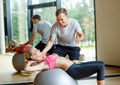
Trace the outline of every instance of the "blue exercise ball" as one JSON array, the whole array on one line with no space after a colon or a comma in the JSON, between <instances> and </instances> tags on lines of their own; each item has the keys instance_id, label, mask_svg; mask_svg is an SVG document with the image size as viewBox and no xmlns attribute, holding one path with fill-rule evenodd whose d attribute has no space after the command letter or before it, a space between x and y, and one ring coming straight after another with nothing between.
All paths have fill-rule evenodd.
<instances>
[{"instance_id":1,"label":"blue exercise ball","mask_svg":"<svg viewBox=\"0 0 120 85\"><path fill-rule=\"evenodd\" d=\"M41 72L39 72L36 76L34 80L34 85L78 85L77 81L75 80L64 71L65 70L59 69L55 69L53 70L48 70Z\"/></svg>"}]
</instances>

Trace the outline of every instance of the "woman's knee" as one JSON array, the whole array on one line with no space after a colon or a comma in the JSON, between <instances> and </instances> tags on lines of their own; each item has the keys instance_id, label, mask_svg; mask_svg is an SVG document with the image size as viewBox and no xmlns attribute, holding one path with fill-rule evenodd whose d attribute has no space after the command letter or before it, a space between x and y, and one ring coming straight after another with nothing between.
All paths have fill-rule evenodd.
<instances>
[{"instance_id":1,"label":"woman's knee","mask_svg":"<svg viewBox=\"0 0 120 85\"><path fill-rule=\"evenodd\" d=\"M98 74L98 78L96 79L100 80L104 80L105 78L105 66L103 61L99 61L99 66L98 71L99 69Z\"/></svg>"},{"instance_id":2,"label":"woman's knee","mask_svg":"<svg viewBox=\"0 0 120 85\"><path fill-rule=\"evenodd\" d=\"M105 66L103 61L99 61L98 60L99 68L104 70Z\"/></svg>"}]
</instances>

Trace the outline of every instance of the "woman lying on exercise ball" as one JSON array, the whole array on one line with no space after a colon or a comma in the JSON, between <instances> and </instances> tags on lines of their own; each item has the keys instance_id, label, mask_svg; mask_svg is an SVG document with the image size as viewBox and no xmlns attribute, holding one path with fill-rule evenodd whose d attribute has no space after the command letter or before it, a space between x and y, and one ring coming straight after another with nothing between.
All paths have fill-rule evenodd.
<instances>
[{"instance_id":1,"label":"woman lying on exercise ball","mask_svg":"<svg viewBox=\"0 0 120 85\"><path fill-rule=\"evenodd\" d=\"M55 68L60 68L67 72L71 77L75 79L79 79L91 76L92 74L97 73L97 85L105 85L104 82L105 77L104 74L104 63L101 61L94 61L81 63L75 64L74 62L63 57L59 57L57 54L53 54L45 57L39 57L41 56L41 52L35 48L34 47L30 47L26 53L26 58L28 59L30 58L34 61L28 61L24 70L27 72L40 71L49 70L49 69L51 70ZM34 63L35 63L36 61L37 65L33 66L30 66Z\"/></svg>"},{"instance_id":2,"label":"woman lying on exercise ball","mask_svg":"<svg viewBox=\"0 0 120 85\"><path fill-rule=\"evenodd\" d=\"M24 44L21 44L15 40L11 40L9 43L8 48L6 48L6 52L15 52L19 53L26 52L28 49L30 45L21 46Z\"/></svg>"}]
</instances>

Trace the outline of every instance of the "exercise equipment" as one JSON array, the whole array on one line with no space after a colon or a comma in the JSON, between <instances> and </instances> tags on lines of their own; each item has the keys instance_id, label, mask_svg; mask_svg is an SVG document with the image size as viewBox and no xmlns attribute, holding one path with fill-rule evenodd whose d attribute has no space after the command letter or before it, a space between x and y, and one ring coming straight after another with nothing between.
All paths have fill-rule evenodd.
<instances>
[{"instance_id":1,"label":"exercise equipment","mask_svg":"<svg viewBox=\"0 0 120 85\"><path fill-rule=\"evenodd\" d=\"M78 85L77 81L75 80L64 71L65 70L59 69L55 69L53 70L49 70L41 72L39 72L36 76L34 80L34 85Z\"/></svg>"},{"instance_id":2,"label":"exercise equipment","mask_svg":"<svg viewBox=\"0 0 120 85\"><path fill-rule=\"evenodd\" d=\"M25 64L26 66L25 59L25 53L17 53L13 56L12 60L12 64L15 69L19 72L22 70L24 70Z\"/></svg>"}]
</instances>

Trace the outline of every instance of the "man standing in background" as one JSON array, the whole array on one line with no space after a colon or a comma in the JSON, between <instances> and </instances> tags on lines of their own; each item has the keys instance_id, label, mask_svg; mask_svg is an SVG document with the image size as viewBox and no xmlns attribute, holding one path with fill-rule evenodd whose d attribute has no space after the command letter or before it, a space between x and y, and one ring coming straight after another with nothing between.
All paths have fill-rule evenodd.
<instances>
[{"instance_id":1,"label":"man standing in background","mask_svg":"<svg viewBox=\"0 0 120 85\"><path fill-rule=\"evenodd\" d=\"M51 30L52 27L50 26L52 26L50 22L46 21L41 21L41 19L40 15L36 15L38 14L34 15L32 18L32 21L34 25L34 27L32 31L32 35L28 41L23 45L25 45L33 43L33 42L35 39L38 32L42 37L42 40L34 47L38 49L41 51L43 50L45 46L48 41L50 36ZM48 52L50 54L53 52L54 46L53 44L51 48ZM54 43L55 45L57 42L57 40L55 40Z\"/></svg>"}]
</instances>

